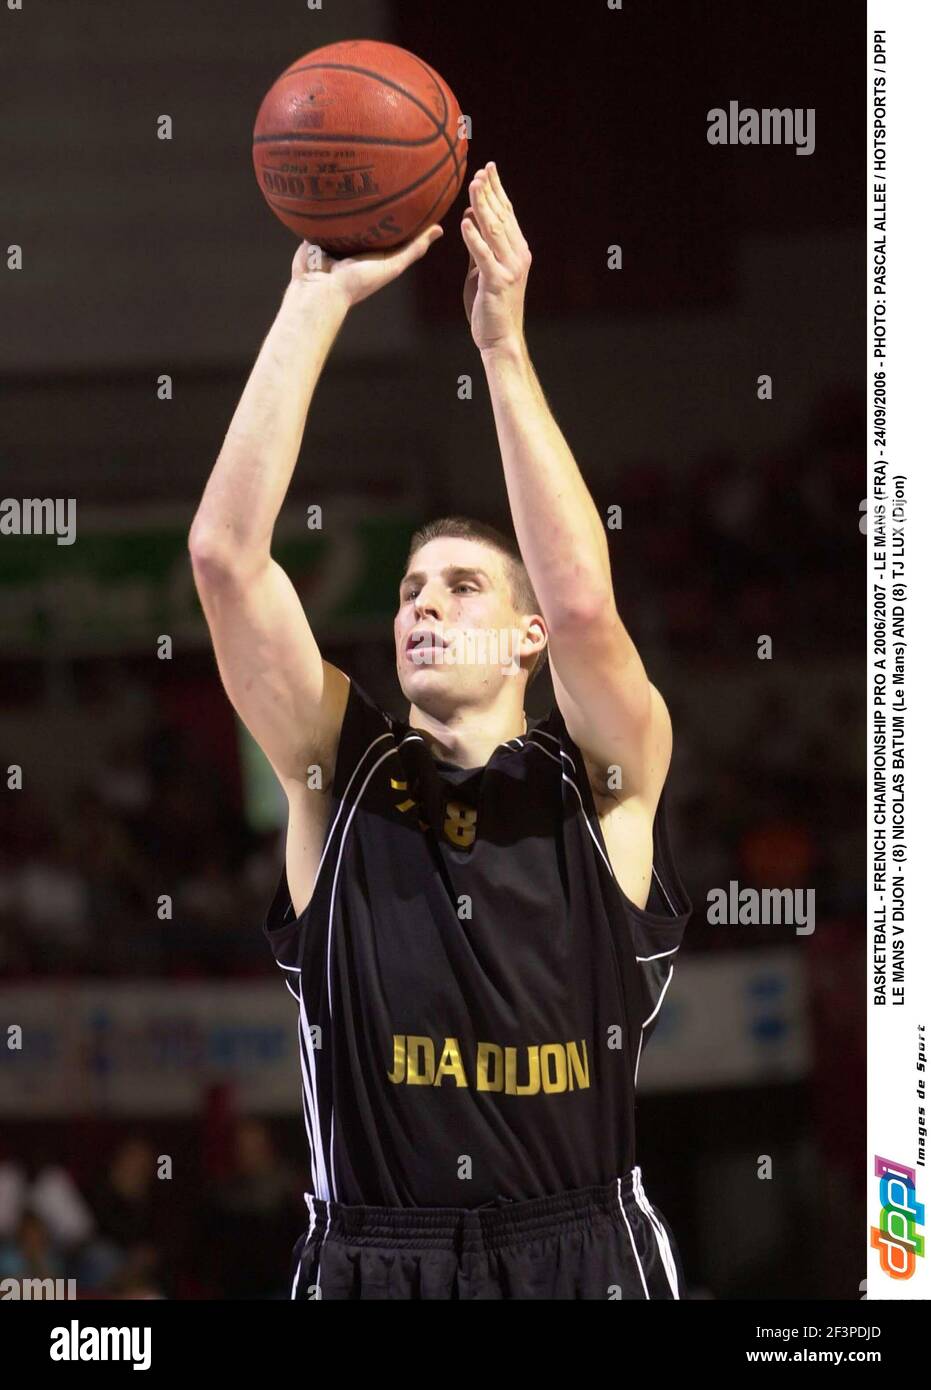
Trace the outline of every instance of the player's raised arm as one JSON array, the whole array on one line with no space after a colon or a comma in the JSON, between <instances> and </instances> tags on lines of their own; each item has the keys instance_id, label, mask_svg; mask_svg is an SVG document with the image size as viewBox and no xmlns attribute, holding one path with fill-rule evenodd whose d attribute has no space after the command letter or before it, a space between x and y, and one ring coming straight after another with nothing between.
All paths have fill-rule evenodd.
<instances>
[{"instance_id":1,"label":"player's raised arm","mask_svg":"<svg viewBox=\"0 0 931 1390\"><path fill-rule=\"evenodd\" d=\"M272 533L295 468L310 402L322 368L349 309L401 274L441 233L433 226L417 239L396 251L335 260L303 242L293 258L291 278L278 313L260 351L207 484L189 534L189 548L197 588L208 623L223 684L234 707L264 751L286 791L305 786L309 763L327 764L334 755L347 696L347 679L322 658L297 593L288 577L271 556Z\"/></svg>"},{"instance_id":2,"label":"player's raised arm","mask_svg":"<svg viewBox=\"0 0 931 1390\"><path fill-rule=\"evenodd\" d=\"M470 187L470 207L463 218L462 235L471 256L464 303L488 379L515 534L549 632L549 648L555 694L570 733L596 776L615 764L622 772L621 798L639 797L655 806L668 767L671 750L671 729L664 701L652 685L615 605L605 529L571 452L549 408L529 357L523 331L524 298L531 261L530 251L494 164L478 172Z\"/></svg>"}]
</instances>

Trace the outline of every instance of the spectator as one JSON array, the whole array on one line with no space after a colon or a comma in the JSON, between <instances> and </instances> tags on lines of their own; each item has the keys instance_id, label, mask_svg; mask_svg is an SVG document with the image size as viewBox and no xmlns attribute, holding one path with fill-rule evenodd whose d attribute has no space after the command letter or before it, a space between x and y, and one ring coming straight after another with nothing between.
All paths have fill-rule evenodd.
<instances>
[{"instance_id":1,"label":"spectator","mask_svg":"<svg viewBox=\"0 0 931 1390\"><path fill-rule=\"evenodd\" d=\"M304 1211L295 1177L277 1156L266 1126L257 1120L241 1121L234 1136L233 1172L219 1184L208 1212L205 1247L210 1253L210 1275L222 1298L278 1298L287 1296L286 1277L287 1253L293 1246Z\"/></svg>"}]
</instances>

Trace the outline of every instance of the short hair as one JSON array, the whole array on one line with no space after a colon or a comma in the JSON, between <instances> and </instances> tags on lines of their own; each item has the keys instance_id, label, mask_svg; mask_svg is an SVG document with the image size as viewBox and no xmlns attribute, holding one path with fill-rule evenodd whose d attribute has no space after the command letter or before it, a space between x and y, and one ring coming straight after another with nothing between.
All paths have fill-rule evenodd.
<instances>
[{"instance_id":1,"label":"short hair","mask_svg":"<svg viewBox=\"0 0 931 1390\"><path fill-rule=\"evenodd\" d=\"M415 553L429 542L439 538L454 538L472 540L487 544L499 552L505 559L505 569L515 610L523 614L541 612L530 578L515 540L492 525L466 517L457 515L440 518L421 526L412 536L408 553L408 568ZM529 672L528 687L547 663L547 649L545 645Z\"/></svg>"}]
</instances>

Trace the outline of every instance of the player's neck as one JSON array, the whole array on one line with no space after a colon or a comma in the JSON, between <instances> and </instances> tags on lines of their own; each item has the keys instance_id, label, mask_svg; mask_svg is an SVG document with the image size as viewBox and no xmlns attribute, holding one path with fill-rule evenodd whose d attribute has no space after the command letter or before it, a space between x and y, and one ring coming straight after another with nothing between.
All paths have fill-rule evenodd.
<instances>
[{"instance_id":1,"label":"player's neck","mask_svg":"<svg viewBox=\"0 0 931 1390\"><path fill-rule=\"evenodd\" d=\"M447 719L439 719L412 705L408 721L410 727L421 732L427 741L435 759L464 768L484 767L498 746L527 732L527 720L523 708L509 703L506 707L495 709L467 707L458 710Z\"/></svg>"}]
</instances>

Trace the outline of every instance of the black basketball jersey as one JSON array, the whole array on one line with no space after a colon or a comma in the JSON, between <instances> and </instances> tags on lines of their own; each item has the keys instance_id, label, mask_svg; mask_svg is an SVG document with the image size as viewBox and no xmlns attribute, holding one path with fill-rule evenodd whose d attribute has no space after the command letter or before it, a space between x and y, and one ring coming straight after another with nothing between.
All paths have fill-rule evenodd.
<instances>
[{"instance_id":1,"label":"black basketball jersey","mask_svg":"<svg viewBox=\"0 0 931 1390\"><path fill-rule=\"evenodd\" d=\"M464 770L434 759L422 734L379 710L353 681L339 742L329 825L311 903L296 919L284 871L264 927L298 1008L304 1117L311 1158L311 1186L315 1196L352 1205L474 1207L498 1197L523 1200L611 1181L635 1166L634 1097L642 1050L654 1029L691 906L672 860L663 794L654 819L652 885L646 910L632 904L613 877L582 758L557 707L526 734L498 746L485 767Z\"/></svg>"}]
</instances>

